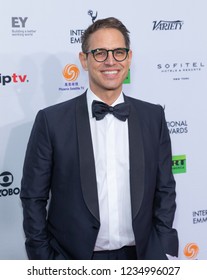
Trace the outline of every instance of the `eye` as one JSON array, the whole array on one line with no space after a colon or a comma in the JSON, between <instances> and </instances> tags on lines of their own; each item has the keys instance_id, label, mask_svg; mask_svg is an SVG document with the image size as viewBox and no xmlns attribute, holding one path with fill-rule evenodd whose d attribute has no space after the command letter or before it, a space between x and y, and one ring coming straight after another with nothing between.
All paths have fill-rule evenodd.
<instances>
[{"instance_id":1,"label":"eye","mask_svg":"<svg viewBox=\"0 0 207 280\"><path fill-rule=\"evenodd\" d=\"M97 51L96 49L95 56L98 57L105 57L106 55L106 50L98 49Z\"/></svg>"},{"instance_id":2,"label":"eye","mask_svg":"<svg viewBox=\"0 0 207 280\"><path fill-rule=\"evenodd\" d=\"M126 51L125 49L119 49L115 50L115 55L117 56L121 56L125 55Z\"/></svg>"}]
</instances>

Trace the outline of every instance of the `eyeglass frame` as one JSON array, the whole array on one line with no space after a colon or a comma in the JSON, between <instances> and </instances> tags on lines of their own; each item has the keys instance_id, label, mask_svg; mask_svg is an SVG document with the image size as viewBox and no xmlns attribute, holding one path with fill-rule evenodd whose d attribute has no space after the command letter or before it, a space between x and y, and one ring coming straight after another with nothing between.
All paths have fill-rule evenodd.
<instances>
[{"instance_id":1,"label":"eyeglass frame","mask_svg":"<svg viewBox=\"0 0 207 280\"><path fill-rule=\"evenodd\" d=\"M83 52L88 55L90 53L94 56L92 57L96 60L95 61L102 63L100 62L105 62L108 58L108 53L111 52L112 52L113 57L115 61L120 62L124 61L127 57L130 50L129 48L122 48L110 49L108 50L104 48L96 48L98 49L94 49L86 52ZM95 57L95 52L99 50L103 50L106 51L107 55L105 59L102 61L98 61ZM126 55L124 59L120 60L117 60L114 55L114 52L118 50L124 50L126 51Z\"/></svg>"}]
</instances>

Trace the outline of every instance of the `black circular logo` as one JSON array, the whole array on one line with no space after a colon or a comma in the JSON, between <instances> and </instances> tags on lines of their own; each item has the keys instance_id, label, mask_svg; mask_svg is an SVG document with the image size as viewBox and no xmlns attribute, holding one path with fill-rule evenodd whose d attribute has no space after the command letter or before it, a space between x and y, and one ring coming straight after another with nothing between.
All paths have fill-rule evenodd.
<instances>
[{"instance_id":1,"label":"black circular logo","mask_svg":"<svg viewBox=\"0 0 207 280\"><path fill-rule=\"evenodd\" d=\"M0 174L0 185L4 187L6 187L10 186L13 182L13 175L9 172L6 171Z\"/></svg>"}]
</instances>

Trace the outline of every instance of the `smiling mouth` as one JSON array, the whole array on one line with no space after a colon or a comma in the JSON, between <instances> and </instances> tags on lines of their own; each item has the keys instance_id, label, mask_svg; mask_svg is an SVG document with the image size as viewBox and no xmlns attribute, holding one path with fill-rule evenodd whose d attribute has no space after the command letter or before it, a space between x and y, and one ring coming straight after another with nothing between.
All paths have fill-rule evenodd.
<instances>
[{"instance_id":1,"label":"smiling mouth","mask_svg":"<svg viewBox=\"0 0 207 280\"><path fill-rule=\"evenodd\" d=\"M116 70L110 71L109 70L101 72L107 75L113 75L118 73L118 71Z\"/></svg>"}]
</instances>

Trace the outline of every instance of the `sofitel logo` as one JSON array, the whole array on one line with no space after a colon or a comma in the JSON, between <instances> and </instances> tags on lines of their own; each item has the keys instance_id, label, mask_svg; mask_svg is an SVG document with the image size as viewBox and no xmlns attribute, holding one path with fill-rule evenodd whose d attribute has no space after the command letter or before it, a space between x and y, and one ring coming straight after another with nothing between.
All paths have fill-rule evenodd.
<instances>
[{"instance_id":1,"label":"sofitel logo","mask_svg":"<svg viewBox=\"0 0 207 280\"><path fill-rule=\"evenodd\" d=\"M196 72L200 72L204 70L205 70L205 64L201 61L186 62L188 61L184 62L180 62L164 63L160 63L156 65L157 70L160 72L160 73L169 75L173 80L178 81L189 80Z\"/></svg>"},{"instance_id":2,"label":"sofitel logo","mask_svg":"<svg viewBox=\"0 0 207 280\"><path fill-rule=\"evenodd\" d=\"M184 23L184 22L179 20L175 21L165 21L162 20L158 21L153 21L153 30L152 28L153 32L155 29L155 31L159 30L161 31L165 30L163 31L174 30L181 30Z\"/></svg>"},{"instance_id":3,"label":"sofitel logo","mask_svg":"<svg viewBox=\"0 0 207 280\"><path fill-rule=\"evenodd\" d=\"M157 64L157 69L161 71L162 73L171 72L184 72L195 71L199 71L205 66L203 62L198 62L194 61L196 62L191 62L175 63L171 63Z\"/></svg>"}]
</instances>

